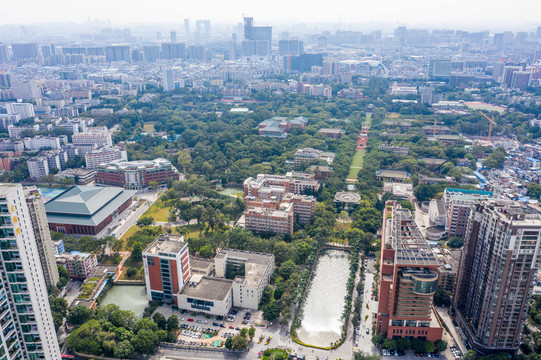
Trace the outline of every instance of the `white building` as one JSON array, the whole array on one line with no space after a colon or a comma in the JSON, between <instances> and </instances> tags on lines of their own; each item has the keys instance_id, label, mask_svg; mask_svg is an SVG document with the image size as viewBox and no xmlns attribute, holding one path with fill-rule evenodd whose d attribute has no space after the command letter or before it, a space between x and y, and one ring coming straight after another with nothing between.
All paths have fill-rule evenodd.
<instances>
[{"instance_id":1,"label":"white building","mask_svg":"<svg viewBox=\"0 0 541 360\"><path fill-rule=\"evenodd\" d=\"M432 199L430 203L429 208L428 214L431 222L436 226L445 227L447 218L445 206L443 200Z\"/></svg>"},{"instance_id":2,"label":"white building","mask_svg":"<svg viewBox=\"0 0 541 360\"><path fill-rule=\"evenodd\" d=\"M0 241L5 245L1 248L2 255L0 259L4 273L0 282L0 292L5 295L0 298L0 321L4 330L0 334L0 348L6 359L36 359L57 360L61 357L47 294L46 283L40 260L40 254L32 223L32 219L26 201L23 187L19 184L1 184L0 189L0 219L4 235Z\"/></svg>"},{"instance_id":3,"label":"white building","mask_svg":"<svg viewBox=\"0 0 541 360\"><path fill-rule=\"evenodd\" d=\"M75 147L79 148L80 155L90 152L94 149L99 148L103 146L113 146L111 135L109 131L106 127L96 127L94 128L87 128L86 132L75 134L72 137L72 142Z\"/></svg>"},{"instance_id":4,"label":"white building","mask_svg":"<svg viewBox=\"0 0 541 360\"><path fill-rule=\"evenodd\" d=\"M11 115L19 115L21 119L32 118L30 117L35 117L34 107L33 104L27 103L7 103L6 106L7 113Z\"/></svg>"},{"instance_id":5,"label":"white building","mask_svg":"<svg viewBox=\"0 0 541 360\"><path fill-rule=\"evenodd\" d=\"M257 310L265 288L270 282L270 278L274 269L274 255L237 250L225 249L215 256L215 268L216 276L225 278L226 274L226 268L228 263L239 269L244 267L244 276L236 276L233 282L233 306L255 310Z\"/></svg>"},{"instance_id":6,"label":"white building","mask_svg":"<svg viewBox=\"0 0 541 360\"><path fill-rule=\"evenodd\" d=\"M32 138L25 138L24 141L25 148L29 150L39 150L43 148L59 149L61 147L60 138L56 137L36 136Z\"/></svg>"},{"instance_id":7,"label":"white building","mask_svg":"<svg viewBox=\"0 0 541 360\"><path fill-rule=\"evenodd\" d=\"M120 160L127 161L127 152L121 148L116 146L105 146L95 150L94 150L85 154L86 166L87 169L96 170L99 164L103 164L104 163L108 164L116 160Z\"/></svg>"},{"instance_id":8,"label":"white building","mask_svg":"<svg viewBox=\"0 0 541 360\"><path fill-rule=\"evenodd\" d=\"M35 158L29 159L27 162L29 173L30 178L39 180L41 178L49 174L49 168L48 161L47 157L40 156Z\"/></svg>"},{"instance_id":9,"label":"white building","mask_svg":"<svg viewBox=\"0 0 541 360\"><path fill-rule=\"evenodd\" d=\"M162 74L162 79L164 91L170 91L175 89L175 85L174 70L172 69L163 69Z\"/></svg>"}]
</instances>

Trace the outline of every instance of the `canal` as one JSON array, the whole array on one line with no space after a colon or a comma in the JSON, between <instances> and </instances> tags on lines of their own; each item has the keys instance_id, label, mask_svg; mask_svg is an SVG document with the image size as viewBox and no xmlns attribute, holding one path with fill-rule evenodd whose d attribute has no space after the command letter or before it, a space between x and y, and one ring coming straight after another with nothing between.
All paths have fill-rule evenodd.
<instances>
[{"instance_id":1,"label":"canal","mask_svg":"<svg viewBox=\"0 0 541 360\"><path fill-rule=\"evenodd\" d=\"M109 304L114 304L118 305L120 309L133 311L137 317L142 317L144 310L148 303L148 299L146 293L146 289L144 285L114 285L107 293L101 303L102 308L103 307Z\"/></svg>"},{"instance_id":2,"label":"canal","mask_svg":"<svg viewBox=\"0 0 541 360\"><path fill-rule=\"evenodd\" d=\"M345 297L347 293L347 281L349 277L350 255L348 252L341 250L324 250L320 254L312 279L308 294L305 300L303 310L303 317L300 328L297 331L297 336L299 340L306 344L324 347L328 347L333 343L339 340L341 336L343 323L342 316L345 304Z\"/></svg>"}]
</instances>

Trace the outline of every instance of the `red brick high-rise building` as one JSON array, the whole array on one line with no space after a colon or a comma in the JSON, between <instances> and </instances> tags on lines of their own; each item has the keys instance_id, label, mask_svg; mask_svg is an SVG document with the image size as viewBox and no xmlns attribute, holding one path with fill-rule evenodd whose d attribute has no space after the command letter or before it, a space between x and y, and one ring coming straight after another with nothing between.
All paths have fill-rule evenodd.
<instances>
[{"instance_id":1,"label":"red brick high-rise building","mask_svg":"<svg viewBox=\"0 0 541 360\"><path fill-rule=\"evenodd\" d=\"M376 333L383 334L389 339L406 338L417 338L434 342L441 339L443 334L443 329L433 306L433 296L436 290L438 275L436 270L441 264L436 258L428 243L420 232L409 210L401 208L400 202L392 201L387 201L384 211L382 231L378 309L377 314Z\"/></svg>"}]
</instances>

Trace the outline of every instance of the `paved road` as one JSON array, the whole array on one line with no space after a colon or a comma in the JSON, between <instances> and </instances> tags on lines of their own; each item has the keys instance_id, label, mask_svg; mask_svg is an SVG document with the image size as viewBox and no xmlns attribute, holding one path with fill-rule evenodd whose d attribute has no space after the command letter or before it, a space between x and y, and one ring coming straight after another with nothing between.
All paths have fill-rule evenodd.
<instances>
[{"instance_id":1,"label":"paved road","mask_svg":"<svg viewBox=\"0 0 541 360\"><path fill-rule=\"evenodd\" d=\"M363 300L361 315L359 343L357 349L366 352L374 353L378 351L371 341L372 333L373 313L377 311L377 301L372 300L371 296L372 294L372 285L374 281L374 268L375 258L368 258L368 264L365 273ZM369 334L365 334L368 328ZM368 318L366 321L365 319L368 314Z\"/></svg>"}]
</instances>

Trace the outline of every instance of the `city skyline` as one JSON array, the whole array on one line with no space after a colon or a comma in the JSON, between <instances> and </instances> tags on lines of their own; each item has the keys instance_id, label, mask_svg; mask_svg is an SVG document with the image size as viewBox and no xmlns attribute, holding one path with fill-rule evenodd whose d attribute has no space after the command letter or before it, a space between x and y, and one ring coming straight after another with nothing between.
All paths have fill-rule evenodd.
<instances>
[{"instance_id":1,"label":"city skyline","mask_svg":"<svg viewBox=\"0 0 541 360\"><path fill-rule=\"evenodd\" d=\"M25 0L23 5L14 2L2 5L4 9L10 16L0 20L0 25L52 23L83 23L97 20L107 22L115 25L165 23L178 23L178 28L182 29L184 18L197 19L210 19L213 23L235 25L242 21L242 15L251 16L257 19L257 25L285 24L294 22L304 24L337 24L347 30L349 25L364 24L436 26L441 28L463 26L473 28L500 28L504 27L525 29L539 23L538 15L541 11L541 4L525 0L516 1L511 8L504 0L471 2L464 0L457 0L450 6L442 8L440 4L425 0L417 0L406 3L396 0L390 0L384 3L362 4L352 0L343 0L339 6L329 7L327 3L320 0L308 2L304 1L291 3L284 0L276 0L271 8L245 0L236 0L225 5L221 1L210 0L194 3L187 9L184 4L165 1L147 3L134 7L132 3L125 0L119 0L112 3L101 0L97 0L92 7L66 7L66 2L62 0L55 0L45 3L33 0ZM489 9L505 9L505 11L488 11Z\"/></svg>"}]
</instances>

